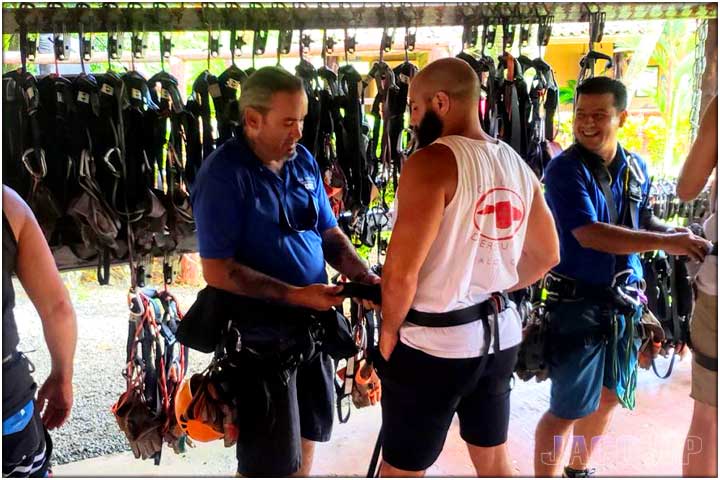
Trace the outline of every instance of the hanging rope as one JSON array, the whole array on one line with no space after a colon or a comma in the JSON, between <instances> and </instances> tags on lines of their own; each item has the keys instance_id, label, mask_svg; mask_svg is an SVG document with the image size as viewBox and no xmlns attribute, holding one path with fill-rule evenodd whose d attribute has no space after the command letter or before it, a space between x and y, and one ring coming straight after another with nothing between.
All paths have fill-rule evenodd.
<instances>
[{"instance_id":1,"label":"hanging rope","mask_svg":"<svg viewBox=\"0 0 720 480\"><path fill-rule=\"evenodd\" d=\"M692 94L690 117L691 132L690 137L691 142L695 140L699 126L701 95L702 76L705 70L705 45L708 29L708 23L707 19L696 20L695 39Z\"/></svg>"}]
</instances>

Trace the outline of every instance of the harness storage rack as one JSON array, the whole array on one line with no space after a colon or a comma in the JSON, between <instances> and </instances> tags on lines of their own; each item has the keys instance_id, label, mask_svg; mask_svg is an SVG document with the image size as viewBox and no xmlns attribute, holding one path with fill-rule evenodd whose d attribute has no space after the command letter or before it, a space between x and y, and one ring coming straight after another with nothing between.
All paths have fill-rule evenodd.
<instances>
[{"instance_id":1,"label":"harness storage rack","mask_svg":"<svg viewBox=\"0 0 720 480\"><path fill-rule=\"evenodd\" d=\"M251 57L271 55L267 32L278 30L275 57L297 55L300 64L294 70L304 82L310 105L302 143L309 149L324 172L325 188L339 222L356 246L377 247L379 257L385 245L380 232L389 228L386 188L396 188L402 165L413 149L413 140L407 128L407 86L418 67L409 61L416 50L416 32L419 27L462 26L462 50L457 56L469 62L480 76L484 94L478 111L486 131L510 144L524 158L540 178L551 155L558 90L552 69L541 57L530 59L523 52L534 29L540 54L550 38L553 22L590 22L595 41L602 37L604 20L717 17L716 3L668 3L661 6L643 3L479 3L475 4L215 3L188 4L156 2L94 5L79 3L67 9L62 3L21 4L16 8L3 8L3 32L19 36L19 58L8 51L3 62L19 61L21 68L3 75L4 130L3 179L30 203L44 230L60 270L97 266L100 283L107 283L110 265L145 258L169 256L197 251L189 196L194 178L204 159L225 141L234 136L238 123L236 102L245 80L254 69L242 70L234 62L245 46L243 32L252 31ZM207 55L208 68L194 80L191 95L183 99L182 82L164 67L173 54L172 31L207 32L207 43L200 41L201 55ZM356 30L375 28L383 30L377 57L368 75L360 75L347 58L357 53ZM57 72L38 79L27 72L28 62L55 63ZM134 65L159 58L162 70L146 79ZM225 57L229 49L231 64L222 72L210 72L210 59ZM51 32L53 54L39 53L39 32ZM147 33L159 34L159 53L147 53ZM80 64L82 71L75 75L60 75L58 64ZM399 50L406 60L392 69L384 57ZM496 43L496 29L503 54L497 60L485 51ZM322 55L324 65L317 69L305 57L313 52ZM312 49L310 31L321 30L321 48ZM108 62L106 73L90 73L88 64ZM330 30L343 30L342 53ZM230 45L221 46L220 31L230 31ZM366 111L365 95L376 94L370 111ZM530 85L522 75L529 70L536 72ZM401 45L394 45L396 30L404 33ZM78 51L70 50L70 37L78 39ZM126 34L130 36L129 48L122 48ZM112 68L129 62L124 72ZM100 53L99 35L106 39ZM134 282L142 286L141 274Z\"/></svg>"}]
</instances>

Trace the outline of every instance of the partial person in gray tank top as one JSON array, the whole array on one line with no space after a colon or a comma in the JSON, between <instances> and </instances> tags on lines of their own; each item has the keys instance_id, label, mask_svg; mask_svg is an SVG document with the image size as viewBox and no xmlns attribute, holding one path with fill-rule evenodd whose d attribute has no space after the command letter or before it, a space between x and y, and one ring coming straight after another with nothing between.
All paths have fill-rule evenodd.
<instances>
[{"instance_id":1,"label":"partial person in gray tank top","mask_svg":"<svg viewBox=\"0 0 720 480\"><path fill-rule=\"evenodd\" d=\"M695 278L697 293L690 330L693 353L691 396L694 400L693 414L683 452L683 477L717 477L717 366L718 344L717 336L718 314L717 255L706 255ZM717 246L717 171L718 149L717 128L718 100L716 95L709 104L702 118L697 137L683 166L677 183L677 195L683 201L691 201L703 190L712 175L710 213L704 223L705 237ZM701 444L700 450L694 447Z\"/></svg>"},{"instance_id":2,"label":"partial person in gray tank top","mask_svg":"<svg viewBox=\"0 0 720 480\"><path fill-rule=\"evenodd\" d=\"M2 465L3 476L13 477L46 476L49 472L52 444L48 431L60 427L69 416L73 401L72 377L77 331L75 315L67 290L62 281L47 243L31 209L16 192L3 185L3 263L2 267L3 311L3 455ZM39 314L51 360L51 372L34 397L37 387L31 375L31 364L25 355L18 351L19 337L14 314L15 296L12 280L13 274L17 277Z\"/></svg>"}]
</instances>

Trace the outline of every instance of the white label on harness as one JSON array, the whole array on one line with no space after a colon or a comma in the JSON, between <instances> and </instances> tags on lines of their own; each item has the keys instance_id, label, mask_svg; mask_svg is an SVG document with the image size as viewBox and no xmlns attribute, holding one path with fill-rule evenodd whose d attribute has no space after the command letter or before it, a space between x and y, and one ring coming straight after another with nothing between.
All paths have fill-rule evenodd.
<instances>
[{"instance_id":1,"label":"white label on harness","mask_svg":"<svg viewBox=\"0 0 720 480\"><path fill-rule=\"evenodd\" d=\"M57 102L64 103L64 99L62 94L60 92L56 92L56 94Z\"/></svg>"},{"instance_id":2,"label":"white label on harness","mask_svg":"<svg viewBox=\"0 0 720 480\"><path fill-rule=\"evenodd\" d=\"M221 97L221 93L219 85L217 83L213 83L208 85L208 91L213 98Z\"/></svg>"},{"instance_id":3,"label":"white label on harness","mask_svg":"<svg viewBox=\"0 0 720 480\"><path fill-rule=\"evenodd\" d=\"M131 90L131 94L132 98L140 100L142 99L142 94L140 90L134 88L132 89Z\"/></svg>"},{"instance_id":4,"label":"white label on harness","mask_svg":"<svg viewBox=\"0 0 720 480\"><path fill-rule=\"evenodd\" d=\"M236 90L239 88L240 88L240 83L234 79L233 78L229 78L227 81L227 85L228 87Z\"/></svg>"},{"instance_id":5,"label":"white label on harness","mask_svg":"<svg viewBox=\"0 0 720 480\"><path fill-rule=\"evenodd\" d=\"M165 89L161 89L161 98L170 100L170 95L168 91Z\"/></svg>"},{"instance_id":6,"label":"white label on harness","mask_svg":"<svg viewBox=\"0 0 720 480\"><path fill-rule=\"evenodd\" d=\"M402 83L409 84L411 79L410 78L410 77L404 74L400 74L399 77L399 78Z\"/></svg>"},{"instance_id":7,"label":"white label on harness","mask_svg":"<svg viewBox=\"0 0 720 480\"><path fill-rule=\"evenodd\" d=\"M28 88L27 87L26 92L28 99L32 100L34 96L34 91L32 88Z\"/></svg>"},{"instance_id":8,"label":"white label on harness","mask_svg":"<svg viewBox=\"0 0 720 480\"><path fill-rule=\"evenodd\" d=\"M114 93L114 88L108 84L103 84L101 88L101 92L108 95L113 95Z\"/></svg>"},{"instance_id":9,"label":"white label on harness","mask_svg":"<svg viewBox=\"0 0 720 480\"><path fill-rule=\"evenodd\" d=\"M86 92L80 91L78 93L77 100L84 103L88 104L90 101L90 94Z\"/></svg>"}]
</instances>

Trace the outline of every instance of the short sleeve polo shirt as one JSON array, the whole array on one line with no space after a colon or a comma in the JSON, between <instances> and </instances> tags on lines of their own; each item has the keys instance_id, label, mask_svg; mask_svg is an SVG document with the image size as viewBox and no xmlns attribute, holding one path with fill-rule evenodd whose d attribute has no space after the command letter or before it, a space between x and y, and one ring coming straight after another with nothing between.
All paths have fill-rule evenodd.
<instances>
[{"instance_id":1,"label":"short sleeve polo shirt","mask_svg":"<svg viewBox=\"0 0 720 480\"><path fill-rule=\"evenodd\" d=\"M546 200L553 214L560 241L560 263L552 270L588 284L605 286L610 284L615 274L628 269L633 270L628 282L639 281L644 277L639 255L616 255L582 247L573 234L574 229L597 222L610 223L609 210L601 189L582 160L581 155L588 157L594 154L575 144L553 159L546 168L544 180ZM623 192L625 171L628 167L625 151L618 145L616 156L609 168L613 178L611 189L618 213L623 211ZM641 211L647 205L650 185L646 164L638 155L634 156L644 176L642 187L642 200L636 208Z\"/></svg>"},{"instance_id":2,"label":"short sleeve polo shirt","mask_svg":"<svg viewBox=\"0 0 720 480\"><path fill-rule=\"evenodd\" d=\"M327 198L316 161L302 145L298 145L296 155L287 161L279 175L264 166L242 138L235 138L225 143L204 161L194 184L191 199L197 230L199 249L202 258L213 259L233 258L240 263L272 277L296 286L327 282L321 236L323 232L338 225Z\"/></svg>"}]
</instances>

